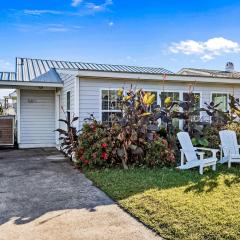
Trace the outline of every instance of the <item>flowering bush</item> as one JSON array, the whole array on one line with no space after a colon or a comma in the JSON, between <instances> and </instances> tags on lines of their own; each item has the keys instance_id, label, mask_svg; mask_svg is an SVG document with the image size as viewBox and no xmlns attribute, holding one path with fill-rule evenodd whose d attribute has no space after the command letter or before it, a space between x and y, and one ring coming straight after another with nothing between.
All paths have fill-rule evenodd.
<instances>
[{"instance_id":1,"label":"flowering bush","mask_svg":"<svg viewBox=\"0 0 240 240\"><path fill-rule=\"evenodd\" d=\"M85 123L83 124L83 128L79 136L79 147L77 153L78 160L78 164L82 166L97 167L104 167L112 164L113 159L112 156L112 144L108 142L108 134L104 125L96 121L96 119L92 116L89 117L91 118L86 119Z\"/></svg>"}]
</instances>

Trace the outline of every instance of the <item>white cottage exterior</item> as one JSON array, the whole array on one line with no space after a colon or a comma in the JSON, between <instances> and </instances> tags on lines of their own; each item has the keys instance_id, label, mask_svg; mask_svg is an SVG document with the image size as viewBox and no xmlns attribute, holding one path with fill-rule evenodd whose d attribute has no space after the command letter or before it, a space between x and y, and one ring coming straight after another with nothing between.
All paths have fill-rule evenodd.
<instances>
[{"instance_id":1,"label":"white cottage exterior","mask_svg":"<svg viewBox=\"0 0 240 240\"><path fill-rule=\"evenodd\" d=\"M20 148L54 147L58 145L58 135L54 130L60 127L58 119L63 117L61 106L72 114L80 117L76 124L78 129L81 129L84 119L92 113L99 121L109 121L110 113L119 114L120 111L114 103L117 89L121 87L128 89L132 86L157 93L157 103L161 104L160 94L164 92L165 96L170 96L182 100L184 99L184 93L187 93L190 85L194 87L194 92L200 96L200 105L203 106L204 102L223 100L227 99L227 94L233 94L237 97L240 97L240 80L237 73L231 74L228 72L213 75L207 74L200 70L196 73L189 70L175 74L163 68L155 68L139 67L118 65L96 64L35 59L16 58L16 73L0 73L0 87L5 88L13 88L17 89L17 120L18 144ZM223 104L223 108L228 106Z\"/></svg>"}]
</instances>

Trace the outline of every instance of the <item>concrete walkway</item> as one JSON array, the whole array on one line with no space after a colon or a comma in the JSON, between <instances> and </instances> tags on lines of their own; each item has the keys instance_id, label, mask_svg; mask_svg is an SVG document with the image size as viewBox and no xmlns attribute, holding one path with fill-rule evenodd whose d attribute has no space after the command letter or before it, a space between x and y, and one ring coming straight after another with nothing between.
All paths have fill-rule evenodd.
<instances>
[{"instance_id":1,"label":"concrete walkway","mask_svg":"<svg viewBox=\"0 0 240 240\"><path fill-rule=\"evenodd\" d=\"M122 210L100 190L93 186L91 182L82 174L71 166L68 161L58 152L54 149L36 149L34 150L0 150L0 240L60 240L133 240L155 240L160 239L155 234Z\"/></svg>"}]
</instances>

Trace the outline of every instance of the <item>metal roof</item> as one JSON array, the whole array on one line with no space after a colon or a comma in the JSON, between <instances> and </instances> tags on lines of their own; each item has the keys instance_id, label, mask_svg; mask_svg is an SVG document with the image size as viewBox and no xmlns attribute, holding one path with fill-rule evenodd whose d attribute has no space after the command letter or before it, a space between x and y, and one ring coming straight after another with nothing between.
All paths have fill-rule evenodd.
<instances>
[{"instance_id":1,"label":"metal roof","mask_svg":"<svg viewBox=\"0 0 240 240\"><path fill-rule=\"evenodd\" d=\"M7 81L15 81L16 80L16 76L15 72L0 72L0 80Z\"/></svg>"},{"instance_id":2,"label":"metal roof","mask_svg":"<svg viewBox=\"0 0 240 240\"><path fill-rule=\"evenodd\" d=\"M236 78L240 78L240 72L235 71L233 72L224 71L218 70L205 69L189 68L183 68L178 72L179 74L188 75L193 75L200 76L198 75L217 77L221 77Z\"/></svg>"},{"instance_id":3,"label":"metal roof","mask_svg":"<svg viewBox=\"0 0 240 240\"><path fill-rule=\"evenodd\" d=\"M39 59L21 58L16 58L16 72L18 81L30 81L49 71L51 69L65 69L99 71L109 72L132 73L158 74L172 74L174 73L163 68L147 67L128 66L122 65L100 64L91 63L75 62L64 61L46 60Z\"/></svg>"}]
</instances>

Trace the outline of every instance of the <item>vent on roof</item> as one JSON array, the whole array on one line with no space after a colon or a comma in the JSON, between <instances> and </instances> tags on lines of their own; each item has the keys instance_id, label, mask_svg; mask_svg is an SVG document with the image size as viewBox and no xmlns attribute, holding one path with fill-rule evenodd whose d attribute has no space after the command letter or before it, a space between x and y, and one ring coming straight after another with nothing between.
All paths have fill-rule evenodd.
<instances>
[{"instance_id":1,"label":"vent on roof","mask_svg":"<svg viewBox=\"0 0 240 240\"><path fill-rule=\"evenodd\" d=\"M234 72L234 64L231 62L227 62L225 67L225 71L227 72L231 72L230 73Z\"/></svg>"}]
</instances>

